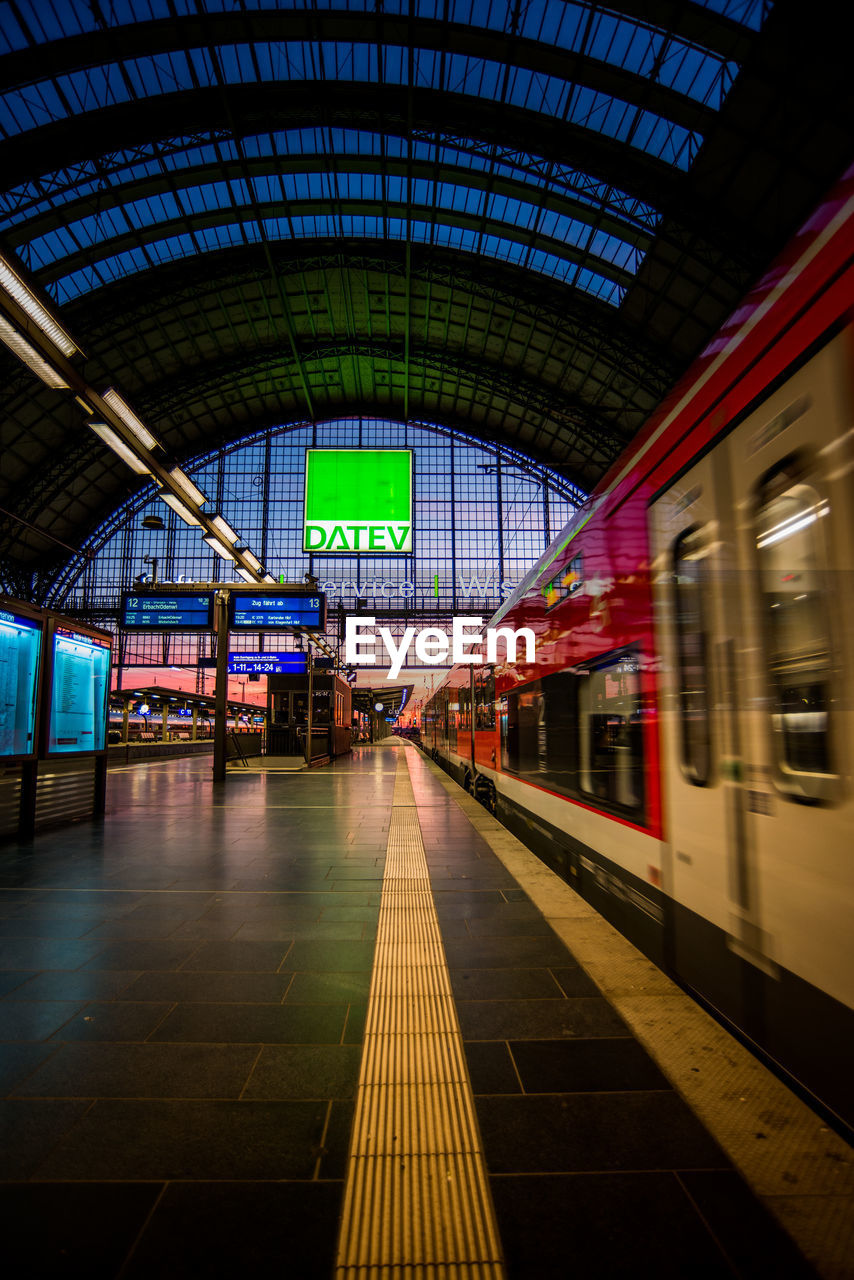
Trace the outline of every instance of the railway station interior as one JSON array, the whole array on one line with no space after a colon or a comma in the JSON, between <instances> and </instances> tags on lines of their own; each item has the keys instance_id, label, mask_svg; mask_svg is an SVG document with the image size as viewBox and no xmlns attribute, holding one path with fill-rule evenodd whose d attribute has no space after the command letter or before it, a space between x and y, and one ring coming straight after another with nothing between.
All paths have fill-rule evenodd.
<instances>
[{"instance_id":1,"label":"railway station interior","mask_svg":"<svg viewBox=\"0 0 854 1280\"><path fill-rule=\"evenodd\" d=\"M845 6L784 0L0 0L0 1223L10 1275L118 1280L282 1275L299 1280L636 1280L852 1280L854 1276L854 263L854 99Z\"/></svg>"}]
</instances>

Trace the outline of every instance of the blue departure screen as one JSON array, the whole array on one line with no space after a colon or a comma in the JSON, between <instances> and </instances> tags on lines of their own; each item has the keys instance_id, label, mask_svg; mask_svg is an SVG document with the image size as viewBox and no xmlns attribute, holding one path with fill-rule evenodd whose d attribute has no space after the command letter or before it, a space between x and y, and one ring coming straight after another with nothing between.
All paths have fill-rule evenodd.
<instances>
[{"instance_id":1,"label":"blue departure screen","mask_svg":"<svg viewBox=\"0 0 854 1280\"><path fill-rule=\"evenodd\" d=\"M305 674L307 670L307 654L300 652L268 652L266 653L234 653L229 655L228 666L229 674Z\"/></svg>"},{"instance_id":2,"label":"blue departure screen","mask_svg":"<svg viewBox=\"0 0 854 1280\"><path fill-rule=\"evenodd\" d=\"M121 626L126 629L183 630L211 629L213 619L213 592L199 594L146 592L138 594L127 593L123 596Z\"/></svg>"},{"instance_id":3,"label":"blue departure screen","mask_svg":"<svg viewBox=\"0 0 854 1280\"><path fill-rule=\"evenodd\" d=\"M33 753L38 672L42 633L41 623L4 609L0 613L0 756L26 755Z\"/></svg>"},{"instance_id":4,"label":"blue departure screen","mask_svg":"<svg viewBox=\"0 0 854 1280\"><path fill-rule=\"evenodd\" d=\"M231 627L235 629L273 630L290 628L314 630L325 630L325 596L321 594L290 595L243 593L234 592L231 599Z\"/></svg>"},{"instance_id":5,"label":"blue departure screen","mask_svg":"<svg viewBox=\"0 0 854 1280\"><path fill-rule=\"evenodd\" d=\"M105 747L106 711L110 672L111 651L108 645L76 632L58 632L54 635L48 750L53 753L101 750Z\"/></svg>"}]
</instances>

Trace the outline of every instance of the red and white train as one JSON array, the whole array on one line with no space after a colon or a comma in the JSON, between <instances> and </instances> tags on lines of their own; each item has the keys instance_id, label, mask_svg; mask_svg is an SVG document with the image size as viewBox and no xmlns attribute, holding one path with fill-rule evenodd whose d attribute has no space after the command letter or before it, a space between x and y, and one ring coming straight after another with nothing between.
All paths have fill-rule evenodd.
<instances>
[{"instance_id":1,"label":"red and white train","mask_svg":"<svg viewBox=\"0 0 854 1280\"><path fill-rule=\"evenodd\" d=\"M854 717L854 265L854 166L752 292L489 625L532 628L537 640L535 662L454 668L423 710L422 745L606 917L850 1129L854 1121Z\"/></svg>"}]
</instances>

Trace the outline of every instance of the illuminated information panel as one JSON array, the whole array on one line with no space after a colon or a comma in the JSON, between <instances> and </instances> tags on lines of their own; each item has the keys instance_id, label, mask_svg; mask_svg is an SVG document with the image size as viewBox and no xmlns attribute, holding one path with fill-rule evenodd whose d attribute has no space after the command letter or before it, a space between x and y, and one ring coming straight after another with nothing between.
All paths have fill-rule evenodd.
<instances>
[{"instance_id":1,"label":"illuminated information panel","mask_svg":"<svg viewBox=\"0 0 854 1280\"><path fill-rule=\"evenodd\" d=\"M234 592L231 597L230 610L230 625L234 630L247 629L259 630L300 629L324 631L326 623L326 600L323 594L284 594L240 593Z\"/></svg>"},{"instance_id":2,"label":"illuminated information panel","mask_svg":"<svg viewBox=\"0 0 854 1280\"><path fill-rule=\"evenodd\" d=\"M208 630L212 628L213 622L214 593L187 593L147 592L137 594L125 593L122 598L121 625L124 629L167 630Z\"/></svg>"},{"instance_id":3,"label":"illuminated information panel","mask_svg":"<svg viewBox=\"0 0 854 1280\"><path fill-rule=\"evenodd\" d=\"M77 632L58 630L53 637L53 657L48 749L52 753L102 750L105 746L111 651L109 645Z\"/></svg>"},{"instance_id":4,"label":"illuminated information panel","mask_svg":"<svg viewBox=\"0 0 854 1280\"><path fill-rule=\"evenodd\" d=\"M300 652L268 652L266 653L237 653L229 655L228 666L229 674L305 674L307 670L307 654Z\"/></svg>"},{"instance_id":5,"label":"illuminated information panel","mask_svg":"<svg viewBox=\"0 0 854 1280\"><path fill-rule=\"evenodd\" d=\"M39 657L41 646L41 624L22 615L5 610L0 610L0 756L33 754Z\"/></svg>"}]
</instances>

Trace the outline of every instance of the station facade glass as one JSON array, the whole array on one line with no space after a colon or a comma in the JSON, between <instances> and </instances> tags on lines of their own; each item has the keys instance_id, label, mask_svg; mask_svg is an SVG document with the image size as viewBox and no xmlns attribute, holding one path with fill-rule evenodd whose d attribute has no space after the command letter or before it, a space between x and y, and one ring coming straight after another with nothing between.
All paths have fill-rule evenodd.
<instances>
[{"instance_id":1,"label":"station facade glass","mask_svg":"<svg viewBox=\"0 0 854 1280\"><path fill-rule=\"evenodd\" d=\"M457 613L481 613L488 618L560 530L584 496L556 473L506 448L498 448L429 424L413 425L375 419L346 418L323 424L269 428L184 464L184 468L209 499L206 509L217 509L278 581L301 582L306 572L315 575L328 600L328 634L334 637L339 610L381 615L385 620L442 619ZM412 449L414 480L414 523L411 553L404 554L313 554L304 550L305 453L309 449ZM155 496L153 486L134 496L88 542L94 556L71 566L53 593L54 606L75 609L108 628L116 626L121 593L156 575L158 584L237 580L230 567ZM125 635L122 660L129 665L193 665L210 650L210 636ZM256 636L232 640L231 647L255 648ZM146 516L160 516L164 529L145 528Z\"/></svg>"}]
</instances>

